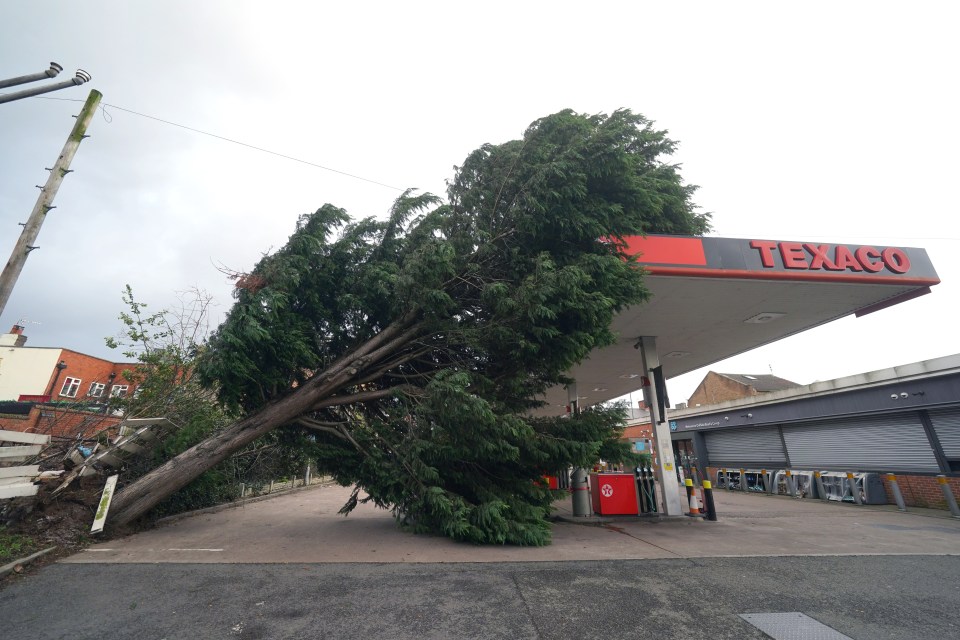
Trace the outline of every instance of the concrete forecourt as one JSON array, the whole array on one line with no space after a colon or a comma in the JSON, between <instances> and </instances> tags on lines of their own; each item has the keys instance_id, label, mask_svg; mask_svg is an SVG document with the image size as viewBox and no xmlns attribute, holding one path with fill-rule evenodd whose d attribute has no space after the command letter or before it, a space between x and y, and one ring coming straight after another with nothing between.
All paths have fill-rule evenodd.
<instances>
[{"instance_id":1,"label":"concrete forecourt","mask_svg":"<svg viewBox=\"0 0 960 640\"><path fill-rule=\"evenodd\" d=\"M717 492L719 523L686 518L573 518L568 501L559 502L552 546L542 548L478 547L399 530L389 513L365 505L347 517L336 515L348 490L330 485L306 489L216 512L194 515L145 533L101 544L12 582L0 591L0 625L4 638L653 638L770 638L740 615L797 612L835 635L779 637L872 638L960 638L960 521L942 512L825 503L772 496Z\"/></svg>"}]
</instances>

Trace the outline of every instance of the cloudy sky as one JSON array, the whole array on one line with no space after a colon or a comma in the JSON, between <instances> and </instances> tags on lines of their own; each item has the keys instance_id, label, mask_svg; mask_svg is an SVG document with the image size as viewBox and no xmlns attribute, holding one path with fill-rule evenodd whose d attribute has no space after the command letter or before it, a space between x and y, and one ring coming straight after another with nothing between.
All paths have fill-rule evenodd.
<instances>
[{"instance_id":1,"label":"cloudy sky","mask_svg":"<svg viewBox=\"0 0 960 640\"><path fill-rule=\"evenodd\" d=\"M76 3L0 0L0 79L41 71L57 60L68 79L79 66L94 75L87 85L0 106L0 255L6 260L43 184L81 105L91 87L103 92L105 108L95 118L45 225L0 321L0 331L23 319L31 346L59 346L118 360L102 339L119 332L120 294L126 283L154 310L175 304L177 292L199 287L214 295L219 316L231 306L231 283L216 266L246 271L268 250L282 246L299 216L330 201L358 216L383 215L403 187L415 187L441 194L454 166L479 144L517 139L532 120L564 108L595 114L626 106L651 118L682 144L676 157L687 181L701 186L695 201L714 216L714 236L926 247L943 282L930 295L861 319L848 318L713 366L714 371L775 374L806 383L960 352L958 330L960 217L955 193L960 169L960 103L956 79L958 13L954 3L816 2L484 2L328 3L192 1ZM706 371L698 371L670 382L671 399L687 398ZM305 161L297 162L129 112L133 111Z\"/></svg>"}]
</instances>

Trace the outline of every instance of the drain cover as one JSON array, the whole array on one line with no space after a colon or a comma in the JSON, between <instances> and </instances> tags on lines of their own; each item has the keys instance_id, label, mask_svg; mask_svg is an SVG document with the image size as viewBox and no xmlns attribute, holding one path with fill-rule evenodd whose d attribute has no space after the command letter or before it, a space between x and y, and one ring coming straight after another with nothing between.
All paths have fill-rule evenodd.
<instances>
[{"instance_id":1,"label":"drain cover","mask_svg":"<svg viewBox=\"0 0 960 640\"><path fill-rule=\"evenodd\" d=\"M786 613L764 613L738 614L741 618L776 640L854 640L848 636L844 635L812 618L796 611Z\"/></svg>"}]
</instances>

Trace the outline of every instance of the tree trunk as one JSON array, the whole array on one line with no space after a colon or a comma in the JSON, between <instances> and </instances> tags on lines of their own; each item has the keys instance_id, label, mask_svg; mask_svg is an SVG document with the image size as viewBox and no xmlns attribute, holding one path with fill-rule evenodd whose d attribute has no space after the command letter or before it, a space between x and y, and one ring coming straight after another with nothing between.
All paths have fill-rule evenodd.
<instances>
[{"instance_id":1,"label":"tree trunk","mask_svg":"<svg viewBox=\"0 0 960 640\"><path fill-rule=\"evenodd\" d=\"M287 395L270 402L254 412L163 464L119 492L113 500L109 526L121 526L137 519L174 492L182 488L241 448L263 435L317 408L332 403L324 402L339 390L353 383L363 372L384 361L409 344L420 330L420 325L413 322L415 316L411 313L387 328Z\"/></svg>"}]
</instances>

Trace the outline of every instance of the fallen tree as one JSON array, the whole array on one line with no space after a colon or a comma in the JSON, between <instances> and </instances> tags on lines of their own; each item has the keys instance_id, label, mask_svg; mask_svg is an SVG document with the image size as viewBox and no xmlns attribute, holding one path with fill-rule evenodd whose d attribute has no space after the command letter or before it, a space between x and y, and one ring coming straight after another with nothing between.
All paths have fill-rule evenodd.
<instances>
[{"instance_id":1,"label":"fallen tree","mask_svg":"<svg viewBox=\"0 0 960 640\"><path fill-rule=\"evenodd\" d=\"M574 419L532 419L528 414L545 388L568 381L564 373L596 347L612 343L610 323L617 311L647 298L642 275L620 241L624 236L651 233L701 234L708 228L708 216L696 213L690 199L694 188L683 184L676 167L665 162L675 144L640 115L624 110L608 115L586 116L566 111L533 122L521 140L483 146L469 155L449 185L446 204L428 194L404 193L386 219L351 222L345 211L329 205L301 218L287 244L238 280L237 302L198 359L197 373L241 419L123 489L113 501L112 523L128 523L256 437L278 428L310 430L316 442L312 455L342 483L358 485L345 511L357 505L359 489L412 525L469 541L544 544L550 540L546 520L551 494L537 479L546 471L628 455L618 440L619 411L598 410Z\"/></svg>"}]
</instances>

